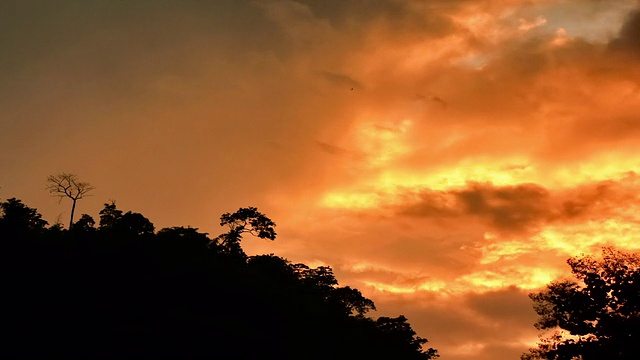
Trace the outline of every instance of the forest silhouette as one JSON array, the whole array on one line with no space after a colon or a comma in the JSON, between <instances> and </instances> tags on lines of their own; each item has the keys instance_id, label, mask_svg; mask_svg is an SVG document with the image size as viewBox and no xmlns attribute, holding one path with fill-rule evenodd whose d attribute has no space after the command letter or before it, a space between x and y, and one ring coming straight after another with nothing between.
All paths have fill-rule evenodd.
<instances>
[{"instance_id":1,"label":"forest silhouette","mask_svg":"<svg viewBox=\"0 0 640 360\"><path fill-rule=\"evenodd\" d=\"M288 359L432 359L440 357L436 349L423 347L427 340L418 336L404 316L371 318L368 314L376 305L355 288L340 286L330 266L311 267L270 254L249 256L242 250L243 235L276 240L275 223L256 208L248 207L220 216L220 224L228 230L213 239L192 227L172 227L156 230L152 222L140 213L119 210L115 202L105 203L97 222L85 213L65 230L61 224L49 225L37 211L14 197L0 203L0 278L3 288L0 321L2 330L0 358L182 358L243 359L265 358ZM637 358L637 339L640 332L640 256L605 247L601 260L587 255L567 260L575 279L560 279L529 295L540 318L534 326L548 333L521 359L574 360L629 360Z\"/></svg>"},{"instance_id":2,"label":"forest silhouette","mask_svg":"<svg viewBox=\"0 0 640 360\"><path fill-rule=\"evenodd\" d=\"M366 314L375 308L373 301L364 297L359 290L338 284L331 267L325 266L314 268L273 255L247 256L240 245L244 234L275 240L275 223L255 208L242 208L234 213L223 214L220 221L229 231L213 239L192 227L174 227L157 230L143 214L118 209L115 202L106 203L100 212L98 223L86 213L67 230L58 224L50 226L37 211L14 197L0 203L0 268L3 283L2 342L0 357L45 358L218 358L247 359L262 358L285 359L433 359L438 357L437 350L422 348L427 340L418 336L404 316L371 318Z\"/></svg>"}]
</instances>

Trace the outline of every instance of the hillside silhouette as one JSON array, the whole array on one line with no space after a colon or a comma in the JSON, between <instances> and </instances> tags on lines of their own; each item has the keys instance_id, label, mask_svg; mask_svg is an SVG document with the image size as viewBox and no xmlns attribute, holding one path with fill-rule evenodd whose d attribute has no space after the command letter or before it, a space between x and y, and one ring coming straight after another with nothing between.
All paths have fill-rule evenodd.
<instances>
[{"instance_id":1,"label":"hillside silhouette","mask_svg":"<svg viewBox=\"0 0 640 360\"><path fill-rule=\"evenodd\" d=\"M236 212L221 215L221 223L229 231L213 239L193 227L173 227L156 230L152 222L139 213L121 211L114 202L105 204L98 221L85 214L67 230L58 225L50 226L36 210L13 198L0 203L0 271L3 287L1 318L2 334L1 357L43 358L206 358L243 359L431 359L439 357L434 349L422 349L426 339L417 336L404 316L371 318L366 314L376 306L355 288L339 285L330 267L313 268L273 255L246 256L240 245L243 236L253 235L270 240L275 240L275 223L254 208L241 208Z\"/></svg>"}]
</instances>

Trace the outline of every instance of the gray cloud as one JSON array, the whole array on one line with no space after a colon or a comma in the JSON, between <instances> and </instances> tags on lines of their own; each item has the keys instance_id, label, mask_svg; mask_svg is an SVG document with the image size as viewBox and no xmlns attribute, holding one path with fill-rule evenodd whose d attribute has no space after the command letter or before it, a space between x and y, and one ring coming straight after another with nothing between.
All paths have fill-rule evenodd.
<instances>
[{"instance_id":1,"label":"gray cloud","mask_svg":"<svg viewBox=\"0 0 640 360\"><path fill-rule=\"evenodd\" d=\"M316 145L320 148L320 150L331 155L340 156L347 154L348 152L347 150L338 146L333 145L320 141L316 141Z\"/></svg>"},{"instance_id":2,"label":"gray cloud","mask_svg":"<svg viewBox=\"0 0 640 360\"><path fill-rule=\"evenodd\" d=\"M419 202L396 209L399 214L418 217L459 219L469 216L480 218L491 228L497 231L516 232L532 230L544 224L578 221L594 216L610 216L620 204L633 198L629 192L633 190L637 175L629 174L618 182L610 180L581 185L576 187L559 191L550 190L535 184L524 184L513 186L495 186L489 183L470 183L464 188L445 191L421 190L418 194Z\"/></svg>"},{"instance_id":3,"label":"gray cloud","mask_svg":"<svg viewBox=\"0 0 640 360\"><path fill-rule=\"evenodd\" d=\"M610 42L610 47L615 50L621 50L636 53L640 52L640 10L636 10L630 14L621 29L619 35Z\"/></svg>"},{"instance_id":4,"label":"gray cloud","mask_svg":"<svg viewBox=\"0 0 640 360\"><path fill-rule=\"evenodd\" d=\"M351 89L354 90L362 90L364 87L361 82L358 81L347 75L325 71L319 71L318 74L321 78L333 85L347 90Z\"/></svg>"},{"instance_id":5,"label":"gray cloud","mask_svg":"<svg viewBox=\"0 0 640 360\"><path fill-rule=\"evenodd\" d=\"M491 226L501 231L520 231L536 224L548 216L549 204L549 194L547 190L539 186L531 184L498 187L488 184L470 183L467 188L448 191L424 191L420 194L422 198L419 204L409 206L400 212L410 216L441 217L452 217L475 216L482 218Z\"/></svg>"},{"instance_id":6,"label":"gray cloud","mask_svg":"<svg viewBox=\"0 0 640 360\"><path fill-rule=\"evenodd\" d=\"M520 185L512 187L500 187L496 188L479 185L475 185L470 189L461 191L456 194L457 199L462 203L463 209L466 213L483 217L488 219L493 226L500 229L513 230L522 229L534 223L542 216L546 216L548 193L545 189L535 185Z\"/></svg>"}]
</instances>

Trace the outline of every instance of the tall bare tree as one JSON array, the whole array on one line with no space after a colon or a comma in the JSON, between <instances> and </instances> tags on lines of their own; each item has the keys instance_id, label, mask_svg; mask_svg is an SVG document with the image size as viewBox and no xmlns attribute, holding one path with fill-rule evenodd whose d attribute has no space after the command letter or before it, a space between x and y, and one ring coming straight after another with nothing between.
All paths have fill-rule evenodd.
<instances>
[{"instance_id":1,"label":"tall bare tree","mask_svg":"<svg viewBox=\"0 0 640 360\"><path fill-rule=\"evenodd\" d=\"M72 206L69 227L70 229L73 225L73 219L77 200L84 198L90 191L94 190L94 187L88 183L79 181L77 175L69 173L62 173L55 175L50 175L47 179L47 190L55 196L59 197L59 202L66 197L72 199Z\"/></svg>"}]
</instances>

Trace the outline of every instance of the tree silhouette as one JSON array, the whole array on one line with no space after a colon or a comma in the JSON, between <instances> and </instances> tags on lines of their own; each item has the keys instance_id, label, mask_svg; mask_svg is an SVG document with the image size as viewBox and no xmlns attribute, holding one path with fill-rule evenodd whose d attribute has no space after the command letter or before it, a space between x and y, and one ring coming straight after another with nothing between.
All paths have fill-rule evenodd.
<instances>
[{"instance_id":1,"label":"tree silhouette","mask_svg":"<svg viewBox=\"0 0 640 360\"><path fill-rule=\"evenodd\" d=\"M419 337L408 322L405 316L401 315L395 318L385 317L381 317L376 320L376 326L384 336L379 341L391 343L384 348L394 350L381 357L386 358L396 357L420 359L430 359L439 357L436 350L431 348L424 352L421 349L423 344L427 342L427 339Z\"/></svg>"},{"instance_id":2,"label":"tree silhouette","mask_svg":"<svg viewBox=\"0 0 640 360\"><path fill-rule=\"evenodd\" d=\"M114 228L123 215L123 213L121 210L117 209L115 201L111 199L110 203L105 203L103 209L99 213L100 218L99 223L99 229L110 229Z\"/></svg>"},{"instance_id":3,"label":"tree silhouette","mask_svg":"<svg viewBox=\"0 0 640 360\"><path fill-rule=\"evenodd\" d=\"M640 336L640 259L638 255L620 252L610 248L603 248L601 261L590 256L575 257L568 260L572 272L578 281L553 281L545 290L529 295L534 303L534 308L540 317L535 326L541 330L550 330L551 334L541 340L537 347L522 356L522 360L541 359L566 360L576 359L589 360L601 359L618 360L637 359Z\"/></svg>"},{"instance_id":4,"label":"tree silhouette","mask_svg":"<svg viewBox=\"0 0 640 360\"><path fill-rule=\"evenodd\" d=\"M117 225L118 229L122 231L130 234L141 235L153 235L155 228L151 221L149 220L141 214L128 211L119 220Z\"/></svg>"},{"instance_id":5,"label":"tree silhouette","mask_svg":"<svg viewBox=\"0 0 640 360\"><path fill-rule=\"evenodd\" d=\"M374 302L363 296L361 292L357 289L347 286L345 287L339 287L334 289L328 299L330 301L335 303L342 313L343 311L345 315L350 315L354 314L358 316L363 316L368 312L376 309Z\"/></svg>"},{"instance_id":6,"label":"tree silhouette","mask_svg":"<svg viewBox=\"0 0 640 360\"><path fill-rule=\"evenodd\" d=\"M70 229L73 225L73 219L77 201L87 196L90 191L94 190L94 187L88 183L79 181L77 175L69 173L61 173L56 175L50 175L47 179L47 190L55 196L59 197L60 201L66 197L72 200L72 206L69 225Z\"/></svg>"},{"instance_id":7,"label":"tree silhouette","mask_svg":"<svg viewBox=\"0 0 640 360\"><path fill-rule=\"evenodd\" d=\"M147 235L154 235L155 227L151 221L139 213L129 211L123 214L122 210L117 209L115 201L111 201L110 203L105 203L103 208L99 213L100 217L99 230L103 232L110 232L114 235L120 236Z\"/></svg>"},{"instance_id":8,"label":"tree silhouette","mask_svg":"<svg viewBox=\"0 0 640 360\"><path fill-rule=\"evenodd\" d=\"M229 232L213 239L191 227L169 227L154 233L153 224L141 214L117 209L115 202L107 203L100 213L100 224L97 229L91 216L84 214L68 232L49 227L39 214L16 199L0 203L0 281L3 287L3 305L0 309L0 331L3 335L0 358L173 358L254 359L258 358L323 360L328 359L433 359L438 356L434 349L422 350L425 339L418 337L404 317L374 319L364 315L376 307L354 287L340 287L330 266L311 268L274 255L246 256L240 245L240 238L245 232L271 240L275 240L274 222L254 208L241 208L235 213L222 215L221 224L229 227Z\"/></svg>"},{"instance_id":9,"label":"tree silhouette","mask_svg":"<svg viewBox=\"0 0 640 360\"><path fill-rule=\"evenodd\" d=\"M15 198L10 198L0 204L0 231L6 235L10 234L40 232L44 230L48 222L42 219L42 215L37 212L37 209L31 208L25 205L19 200Z\"/></svg>"},{"instance_id":10,"label":"tree silhouette","mask_svg":"<svg viewBox=\"0 0 640 360\"><path fill-rule=\"evenodd\" d=\"M73 229L76 230L83 232L95 231L95 221L90 215L86 214L82 214L81 218L73 225Z\"/></svg>"},{"instance_id":11,"label":"tree silhouette","mask_svg":"<svg viewBox=\"0 0 640 360\"><path fill-rule=\"evenodd\" d=\"M241 248L240 243L243 233L249 233L254 236L264 239L275 240L276 234L274 228L276 225L273 221L260 212L254 207L241 208L233 213L224 213L220 218L220 225L229 227L229 232L220 235L213 240L212 245L219 248L225 253L240 257L246 257Z\"/></svg>"}]
</instances>

